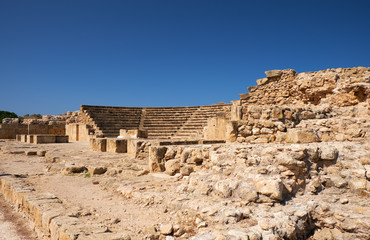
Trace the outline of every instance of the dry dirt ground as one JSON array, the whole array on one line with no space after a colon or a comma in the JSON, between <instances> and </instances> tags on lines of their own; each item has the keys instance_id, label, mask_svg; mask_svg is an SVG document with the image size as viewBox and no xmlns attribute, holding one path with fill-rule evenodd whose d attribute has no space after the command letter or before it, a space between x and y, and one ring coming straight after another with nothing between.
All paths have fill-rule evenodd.
<instances>
[{"instance_id":1,"label":"dry dirt ground","mask_svg":"<svg viewBox=\"0 0 370 240\"><path fill-rule=\"evenodd\" d=\"M309 148L305 145L295 145L293 151L284 145L268 145L212 146L214 150L208 160L204 160L203 165L194 167L195 172L188 176L178 174L171 176L164 173L149 173L147 160L132 159L126 154L104 153L90 151L88 143L75 142L64 144L28 144L11 141L0 141L0 174L6 174L18 177L35 189L35 193L51 193L61 200L64 207L70 216L78 216L80 220L89 223L99 223L111 232L121 233L134 239L301 239L314 236L315 224L322 229L313 239L367 239L370 228L369 194L351 193L344 183L346 175L359 175L368 174L364 169L359 172L351 168L360 156L367 165L370 151L368 143L354 144L317 144L316 148ZM329 153L339 153L339 157L326 166L317 167L317 171L310 166L310 181L305 185L291 172L303 170L295 165L289 173L287 183L300 184L305 188L297 187L297 194L283 201L273 197L275 190L263 187L256 192L243 183L255 182L257 178L274 186L282 186L281 181L268 177L277 171L278 161L274 156L283 154L295 164L301 162L292 160L290 155L300 159L309 150L318 148L322 150L338 148ZM9 225L5 223L0 228L13 229L6 232L13 232L23 236L35 237L31 232L21 232L17 224ZM335 174L341 170L344 175L339 180ZM33 154L43 155L39 151L46 151L46 157ZM306 194L302 193L312 188L312 193ZM6 221L9 214L3 214ZM276 238L277 233L284 237ZM240 187L245 186L246 192Z\"/></svg>"},{"instance_id":2,"label":"dry dirt ground","mask_svg":"<svg viewBox=\"0 0 370 240\"><path fill-rule=\"evenodd\" d=\"M29 222L19 213L14 210L13 207L6 202L2 195L0 195L0 240L36 240L38 239L35 233L29 226Z\"/></svg>"},{"instance_id":3,"label":"dry dirt ground","mask_svg":"<svg viewBox=\"0 0 370 240\"><path fill-rule=\"evenodd\" d=\"M109 230L115 232L124 232L130 235L132 239L143 239L147 233L153 231L153 226L163 223L175 222L176 216L166 212L166 208L162 206L151 205L150 200L145 203L140 203L129 198L124 198L118 193L107 189L107 185L115 183L119 183L128 179L134 183L136 177L143 169L137 167L139 160L130 159L124 154L111 154L107 153L91 152L87 143L50 144L40 145L25 144L12 142L3 143L2 150L6 152L9 148L11 153L0 152L0 174L6 174L19 176L26 182L32 186L36 191L41 193L48 192L53 194L62 200L64 207L72 212L75 211L82 212L86 221L92 221L109 226ZM73 158L73 164L78 164L82 162L87 166L108 165L113 173L102 175L95 175L87 173L60 173L70 162ZM164 181L172 182L174 178L163 174L141 176L140 179L145 190L146 181L152 188L161 187ZM40 148L48 151L61 152L60 157L66 159L59 159L56 163L51 163L45 157L35 156L26 156L22 151L35 151ZM118 179L114 170L118 167L121 174ZM126 170L127 175L126 176L121 172Z\"/></svg>"}]
</instances>

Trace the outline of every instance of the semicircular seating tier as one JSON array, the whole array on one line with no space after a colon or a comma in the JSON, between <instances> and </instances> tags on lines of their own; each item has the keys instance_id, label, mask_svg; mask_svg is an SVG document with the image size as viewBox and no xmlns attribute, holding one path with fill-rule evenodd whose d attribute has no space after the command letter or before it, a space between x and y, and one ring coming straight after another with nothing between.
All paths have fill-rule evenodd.
<instances>
[{"instance_id":1,"label":"semicircular seating tier","mask_svg":"<svg viewBox=\"0 0 370 240\"><path fill-rule=\"evenodd\" d=\"M133 130L138 129L143 130L147 130L148 134L148 138L169 139L193 139L202 137L203 128L207 125L207 119L225 114L225 112L230 111L230 104L217 104L215 105L183 107L147 107L143 108L137 107L114 107L100 106L82 105L80 110L84 113L92 120L95 130L95 134L104 137L116 137L120 135L120 129Z\"/></svg>"}]
</instances>

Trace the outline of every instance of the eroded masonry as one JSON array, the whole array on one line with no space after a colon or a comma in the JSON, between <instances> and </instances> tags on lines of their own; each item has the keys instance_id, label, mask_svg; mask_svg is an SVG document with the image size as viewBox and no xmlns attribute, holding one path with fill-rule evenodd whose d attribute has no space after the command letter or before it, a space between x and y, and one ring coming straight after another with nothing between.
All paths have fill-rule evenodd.
<instances>
[{"instance_id":1,"label":"eroded masonry","mask_svg":"<svg viewBox=\"0 0 370 240\"><path fill-rule=\"evenodd\" d=\"M266 78L257 80L257 86L251 87L230 104L221 103L207 106L147 108L94 106L82 105L78 111L21 123L15 119L5 119L0 128L0 138L13 140L0 140L0 193L30 220L41 239L282 239L368 239L370 228L370 148L369 142L370 116L370 67L330 69L317 72L297 73L291 69L266 71Z\"/></svg>"}]
</instances>

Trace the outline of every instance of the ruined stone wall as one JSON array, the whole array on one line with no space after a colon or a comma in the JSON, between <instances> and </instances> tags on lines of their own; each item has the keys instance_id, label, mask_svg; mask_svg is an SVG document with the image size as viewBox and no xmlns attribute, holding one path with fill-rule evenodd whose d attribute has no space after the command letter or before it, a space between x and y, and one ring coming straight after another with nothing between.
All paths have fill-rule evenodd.
<instances>
[{"instance_id":1,"label":"ruined stone wall","mask_svg":"<svg viewBox=\"0 0 370 240\"><path fill-rule=\"evenodd\" d=\"M233 101L232 120L238 123L234 133L238 142L259 143L278 142L297 143L301 142L360 141L369 139L368 131L370 127L369 117L370 113L369 101L370 89L370 68L357 67L359 68L335 69L330 69L322 71L297 74L293 69L266 71L266 78L257 80L258 86L248 88L250 93L240 95L240 101Z\"/></svg>"},{"instance_id":2,"label":"ruined stone wall","mask_svg":"<svg viewBox=\"0 0 370 240\"><path fill-rule=\"evenodd\" d=\"M284 106L272 105L259 106L253 105L243 107L243 116L242 120L237 121L237 142L244 142L252 143L285 142L289 143L310 142L349 141L361 141L369 138L368 131L370 128L369 114L370 116L370 108L363 103L354 107L333 107L333 108L322 106L307 106L299 107L288 105Z\"/></svg>"},{"instance_id":3,"label":"ruined stone wall","mask_svg":"<svg viewBox=\"0 0 370 240\"><path fill-rule=\"evenodd\" d=\"M355 68L345 68L331 69L315 72L307 72L298 74L293 69L266 71L266 78L257 80L257 86L247 88L250 93L240 94L240 98L243 106L255 104L256 105L273 104L278 105L291 104L308 105L328 104L331 106L350 106L355 105L361 102L367 101L370 93L370 68L360 67Z\"/></svg>"},{"instance_id":4,"label":"ruined stone wall","mask_svg":"<svg viewBox=\"0 0 370 240\"><path fill-rule=\"evenodd\" d=\"M79 111L72 112L68 112L64 115L66 115L66 123L68 124L77 123L90 125L94 125L94 123L92 119L88 116L85 111L81 110Z\"/></svg>"}]
</instances>

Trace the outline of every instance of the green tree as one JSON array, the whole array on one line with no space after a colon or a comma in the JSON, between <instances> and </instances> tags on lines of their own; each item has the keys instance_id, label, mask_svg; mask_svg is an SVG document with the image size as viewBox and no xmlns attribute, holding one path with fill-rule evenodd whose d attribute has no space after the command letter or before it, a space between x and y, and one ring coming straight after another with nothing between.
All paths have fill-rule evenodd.
<instances>
[{"instance_id":1,"label":"green tree","mask_svg":"<svg viewBox=\"0 0 370 240\"><path fill-rule=\"evenodd\" d=\"M2 120L5 118L18 118L18 115L13 112L4 111L0 111L0 123L2 123Z\"/></svg>"}]
</instances>

